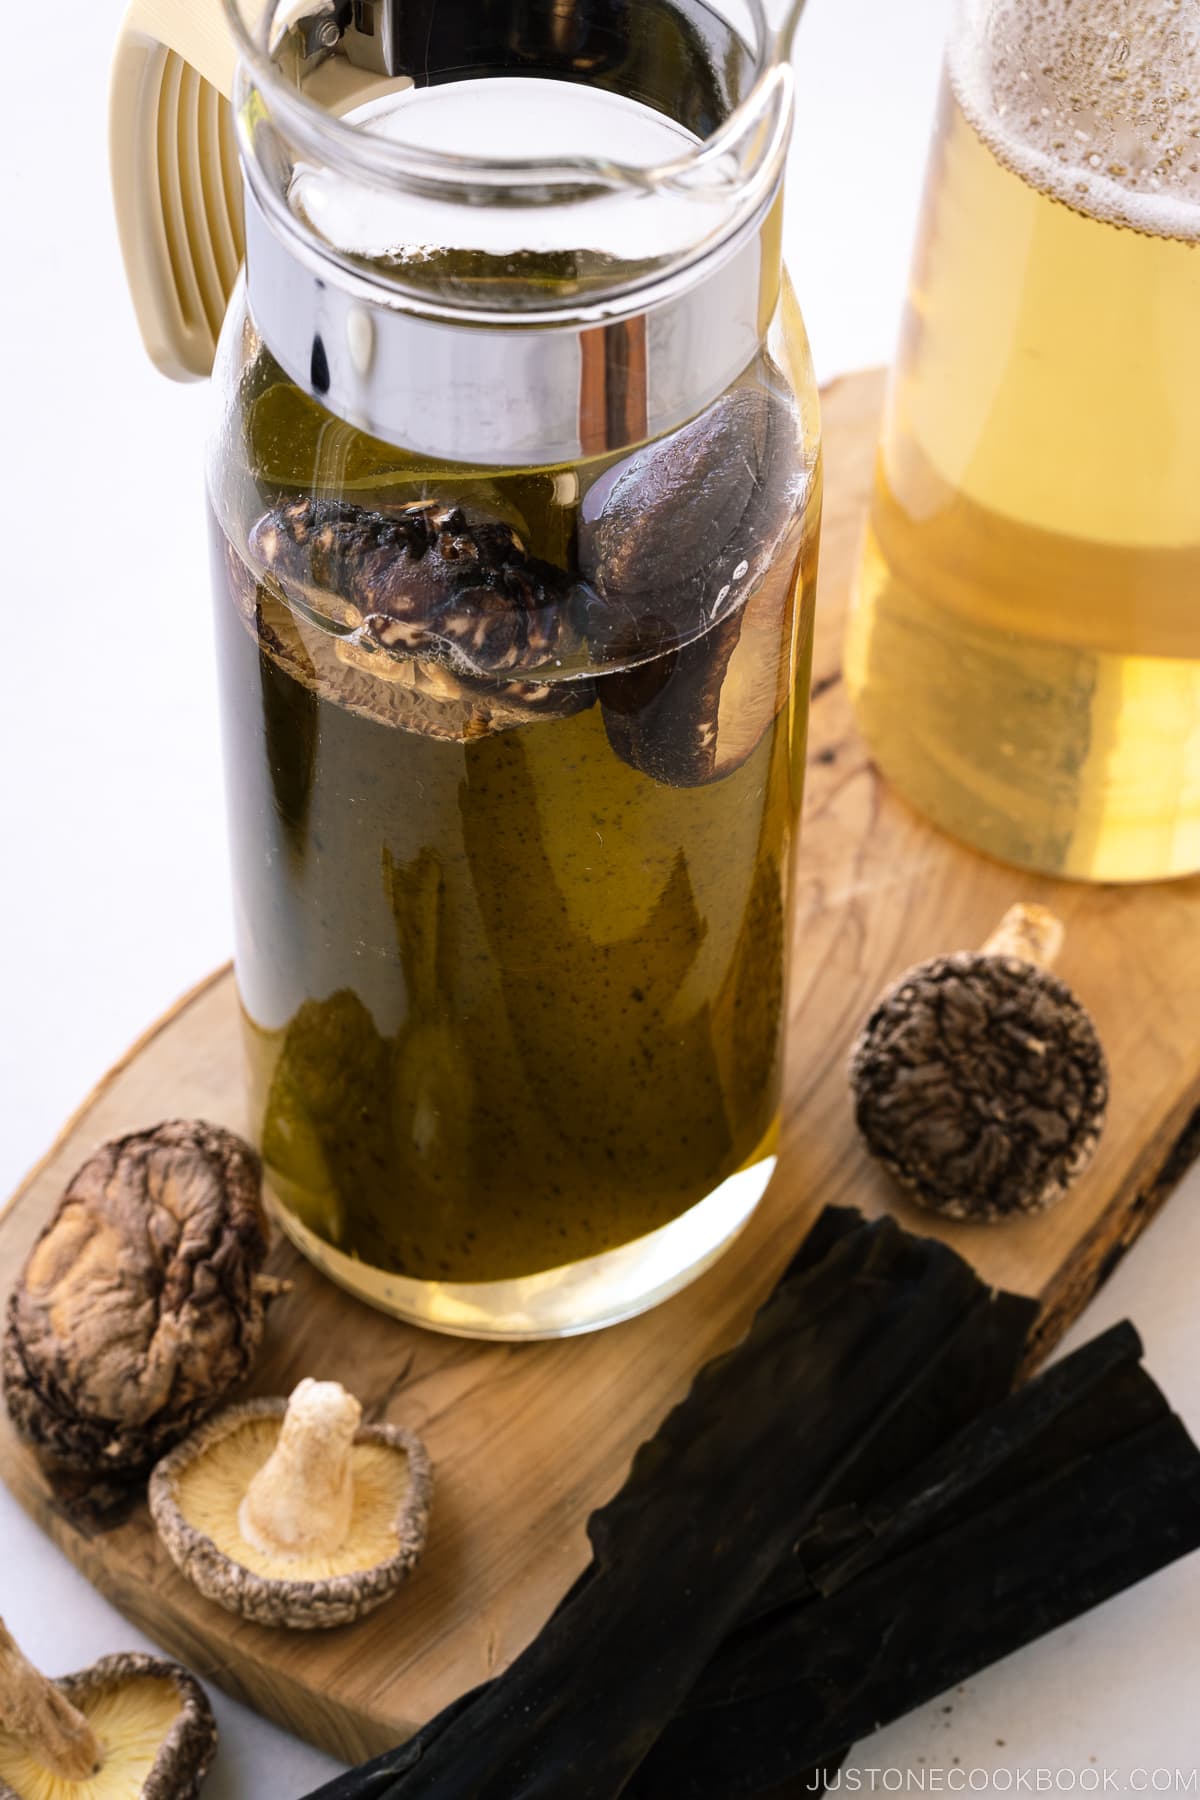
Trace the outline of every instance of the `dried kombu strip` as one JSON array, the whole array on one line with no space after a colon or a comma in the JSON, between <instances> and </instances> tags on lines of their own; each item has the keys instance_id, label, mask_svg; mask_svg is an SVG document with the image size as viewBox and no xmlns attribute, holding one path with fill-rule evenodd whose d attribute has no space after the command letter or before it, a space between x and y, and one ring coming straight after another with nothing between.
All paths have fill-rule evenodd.
<instances>
[{"instance_id":1,"label":"dried kombu strip","mask_svg":"<svg viewBox=\"0 0 1200 1800\"><path fill-rule=\"evenodd\" d=\"M989 1290L980 1285L964 1313L876 1427L864 1437L828 1494L813 1534L841 1542L840 1531L860 1529L860 1514L851 1504L874 1495L924 1459L957 1428L1009 1393L1017 1376L1038 1311L1035 1301L1003 1291ZM840 1241L862 1225L862 1216L853 1208L826 1207L781 1277L781 1285L817 1264ZM799 1542L749 1603L738 1628L811 1588L809 1571L799 1558ZM561 1611L594 1576L595 1562L586 1568L555 1609ZM781 1396L781 1430L791 1425L786 1396Z\"/></svg>"},{"instance_id":2,"label":"dried kombu strip","mask_svg":"<svg viewBox=\"0 0 1200 1800\"><path fill-rule=\"evenodd\" d=\"M930 1456L854 1512L852 1527L845 1518L836 1531L828 1514L796 1550L815 1590L830 1594L873 1565L1036 1481L1082 1457L1098 1453L1170 1415L1165 1396L1141 1366L1142 1344L1132 1324L1116 1325L1021 1388L1002 1405L987 1409L941 1444Z\"/></svg>"},{"instance_id":3,"label":"dried kombu strip","mask_svg":"<svg viewBox=\"0 0 1200 1800\"><path fill-rule=\"evenodd\" d=\"M783 1780L847 1736L861 1735L1172 1559L1200 1539L1196 1502L1200 1463L1159 1390L1138 1364L1141 1346L1131 1326L1117 1326L972 1422L877 1500L822 1521L797 1549L808 1579L808 1596L727 1641L626 1792L639 1800L664 1792L689 1800L758 1795L760 1779ZM1126 1528L1114 1522L1099 1552L1091 1540L1093 1506L1105 1492L1123 1493L1130 1511ZM770 1747L755 1752L752 1782L736 1772L764 1732ZM1128 1529L1140 1540L1136 1554L1124 1555L1121 1532Z\"/></svg>"},{"instance_id":4,"label":"dried kombu strip","mask_svg":"<svg viewBox=\"0 0 1200 1800\"><path fill-rule=\"evenodd\" d=\"M630 1800L777 1800L815 1791L812 1768L837 1766L843 1746L1200 1544L1200 1456L1139 1362L1140 1344L1131 1326L1115 1328L997 1405L1015 1366L1030 1318L1030 1306L1002 1294L983 1306L977 1290L952 1319L917 1379L905 1380L825 1487L822 1506L762 1583L636 1771L625 1754L585 1785L604 1747L570 1740L574 1685L611 1692L588 1630L599 1606L617 1598L610 1577L624 1563L627 1582L659 1573L637 1559L638 1520L645 1549L654 1537L653 1516L676 1496L683 1536L709 1495L677 1486L675 1454L690 1441L688 1414L708 1388L710 1437L721 1437L734 1369L748 1352L758 1379L772 1366L762 1322L824 1275L809 1303L829 1300L828 1272L840 1259L853 1286L901 1272L895 1241L871 1265L856 1214L832 1209L823 1214L744 1344L704 1372L690 1398L639 1453L622 1495L593 1520L594 1559L533 1646L506 1676L461 1698L408 1744L319 1791L321 1800L408 1800L412 1797L623 1795ZM642 1735L663 1685L652 1656L672 1649L642 1643L629 1653L637 1694L610 1716L609 1728L624 1751ZM504 1711L522 1703L509 1678L549 1643L557 1626L559 1641L542 1671L561 1695L569 1726L565 1740L551 1706L514 1722ZM959 1377L978 1396L937 1428L935 1403L940 1393L956 1409L949 1385L958 1351ZM793 1391L781 1385L774 1398L794 1448L805 1422ZM701 1543L684 1577L702 1583L708 1558ZM745 1521L719 1510L708 1522L722 1531ZM974 1374L976 1348L988 1373Z\"/></svg>"},{"instance_id":5,"label":"dried kombu strip","mask_svg":"<svg viewBox=\"0 0 1200 1800\"><path fill-rule=\"evenodd\" d=\"M889 1220L869 1226L836 1215L822 1222L814 1249L798 1259L739 1347L704 1368L688 1398L638 1452L625 1488L590 1521L594 1566L536 1640L505 1675L438 1718L409 1744L324 1795L460 1796L478 1800L571 1794L572 1800L618 1794L723 1638L790 1552L795 1539L884 1430L902 1454L906 1398L938 1367L938 1352L987 1294L966 1264L942 1244L910 1237ZM1002 1380L1008 1380L1019 1348L1013 1341ZM569 1677L583 1654L587 1680Z\"/></svg>"},{"instance_id":6,"label":"dried kombu strip","mask_svg":"<svg viewBox=\"0 0 1200 1800\"><path fill-rule=\"evenodd\" d=\"M1036 1418L1014 1461L1041 1439L1050 1468L922 1537L919 1517L947 1506L952 1517L963 1494L931 1468L923 1504L914 1485L909 1516L902 1529L827 1565L820 1593L776 1621L747 1634L739 1652L717 1659L625 1790L626 1800L755 1800L771 1785L793 1780L841 1742L863 1736L1200 1545L1200 1455L1147 1376L1119 1367L1090 1382L1058 1416L1075 1448L1094 1431L1098 1447L1054 1459L1055 1434ZM984 1456L986 1431L973 1430L936 1460L942 1475L965 1455L982 1455L990 1479L1004 1486L1004 1457ZM1114 1440L1111 1410L1130 1424L1145 1413L1158 1415ZM1015 1417L999 1408L987 1427L1003 1437Z\"/></svg>"},{"instance_id":7,"label":"dried kombu strip","mask_svg":"<svg viewBox=\"0 0 1200 1800\"><path fill-rule=\"evenodd\" d=\"M791 1592L785 1596L774 1583L759 1596L759 1607L717 1653L685 1703L686 1712L774 1686L780 1666L777 1650L807 1606L839 1591L860 1576L1032 1484L1132 1436L1170 1415L1166 1400L1140 1365L1141 1343L1135 1330L1127 1322L1110 1330L945 1438L931 1454L863 1501L826 1510L796 1545Z\"/></svg>"},{"instance_id":8,"label":"dried kombu strip","mask_svg":"<svg viewBox=\"0 0 1200 1800\"><path fill-rule=\"evenodd\" d=\"M1008 1293L982 1293L930 1360L921 1380L913 1384L887 1421L871 1435L828 1496L828 1502L809 1534L803 1535L745 1611L743 1628L784 1603L812 1592L809 1548L815 1542L835 1546L862 1528L858 1503L882 1491L942 1444L951 1433L1008 1393L1016 1377L1037 1311L1036 1303Z\"/></svg>"},{"instance_id":9,"label":"dried kombu strip","mask_svg":"<svg viewBox=\"0 0 1200 1800\"><path fill-rule=\"evenodd\" d=\"M366 1005L352 989L342 988L326 998L305 1000L287 1027L269 1089L262 1129L262 1152L275 1180L282 1181L306 1226L335 1244L344 1242L347 1215L385 1213L392 1190L389 1181L393 1151L389 1107L391 1051Z\"/></svg>"},{"instance_id":10,"label":"dried kombu strip","mask_svg":"<svg viewBox=\"0 0 1200 1800\"><path fill-rule=\"evenodd\" d=\"M900 1394L974 1296L978 1283L964 1263L937 1243L909 1238L885 1220L847 1236L821 1263L785 1286L759 1315L740 1352L707 1365L689 1395L635 1458L631 1480L589 1525L597 1566L592 1580L454 1727L430 1744L395 1792L416 1800L537 1800L553 1794L591 1800L618 1794L682 1701L713 1651L822 1502L823 1495L889 1403ZM780 1430L779 1399L789 1396L795 1431Z\"/></svg>"}]
</instances>

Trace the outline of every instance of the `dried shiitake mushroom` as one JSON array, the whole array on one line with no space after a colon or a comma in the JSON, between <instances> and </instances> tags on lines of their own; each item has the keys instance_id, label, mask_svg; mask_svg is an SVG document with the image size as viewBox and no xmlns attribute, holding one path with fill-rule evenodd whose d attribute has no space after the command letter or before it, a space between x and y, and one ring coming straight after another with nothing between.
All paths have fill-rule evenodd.
<instances>
[{"instance_id":1,"label":"dried shiitake mushroom","mask_svg":"<svg viewBox=\"0 0 1200 1800\"><path fill-rule=\"evenodd\" d=\"M255 576L230 545L226 545L225 563L231 596L247 629L265 655L297 683L351 713L387 726L460 744L520 725L557 710L568 712L591 704L593 696L587 683L498 682L453 673L441 662L407 660L337 635L305 618L300 606L285 597L281 583L272 588ZM561 703L551 706L548 688L571 690Z\"/></svg>"},{"instance_id":2,"label":"dried shiitake mushroom","mask_svg":"<svg viewBox=\"0 0 1200 1800\"><path fill-rule=\"evenodd\" d=\"M202 1688L188 1672L173 1662L136 1653L107 1656L84 1671L49 1681L30 1664L0 1621L0 1800L193 1800L215 1756L217 1725Z\"/></svg>"},{"instance_id":3,"label":"dried shiitake mushroom","mask_svg":"<svg viewBox=\"0 0 1200 1800\"><path fill-rule=\"evenodd\" d=\"M880 998L853 1048L850 1073L858 1124L869 1150L923 1206L952 1218L993 1221L1041 1211L1062 1195L1091 1159L1106 1116L1108 1071L1094 1024L1075 994L1047 970L1062 943L1062 926L1045 908L1022 904L1011 909L980 951L934 958L911 969Z\"/></svg>"},{"instance_id":4,"label":"dried shiitake mushroom","mask_svg":"<svg viewBox=\"0 0 1200 1800\"><path fill-rule=\"evenodd\" d=\"M797 445L794 413L788 402L763 387L733 388L680 430L642 447L604 473L584 497L579 535L581 572L601 603L589 608L589 637L601 643L608 628L623 629L626 620L653 617L687 634L731 609L768 565L791 514L797 478Z\"/></svg>"},{"instance_id":5,"label":"dried shiitake mushroom","mask_svg":"<svg viewBox=\"0 0 1200 1800\"><path fill-rule=\"evenodd\" d=\"M157 1464L150 1481L150 1509L156 1528L178 1568L210 1599L261 1624L313 1630L348 1623L374 1609L390 1595L421 1555L426 1534L432 1477L428 1456L419 1438L397 1425L362 1425L360 1405L340 1384L305 1378L288 1399L258 1399L228 1408Z\"/></svg>"},{"instance_id":6,"label":"dried shiitake mushroom","mask_svg":"<svg viewBox=\"0 0 1200 1800\"><path fill-rule=\"evenodd\" d=\"M377 513L347 502L300 498L269 509L249 528L248 552L267 579L260 582L230 547L227 560L231 591L247 625L268 654L298 680L361 715L438 738L464 742L547 716L565 716L592 705L595 687L587 677L557 678L560 665L580 649L579 592L562 569L529 556L508 522L434 500Z\"/></svg>"},{"instance_id":7,"label":"dried shiitake mushroom","mask_svg":"<svg viewBox=\"0 0 1200 1800\"><path fill-rule=\"evenodd\" d=\"M251 1368L262 1340L266 1303L286 1286L260 1272L267 1252L267 1222L261 1198L261 1167L256 1153L236 1135L202 1121L173 1121L103 1144L72 1178L55 1213L38 1238L9 1300L2 1379L8 1408L18 1430L54 1468L132 1481L218 1405Z\"/></svg>"},{"instance_id":8,"label":"dried shiitake mushroom","mask_svg":"<svg viewBox=\"0 0 1200 1800\"><path fill-rule=\"evenodd\" d=\"M580 531L580 567L594 592L588 611L588 637L598 663L614 665L613 673L599 675L598 692L609 741L625 762L658 780L677 786L696 786L731 770L748 757L783 702L787 673L781 649L799 546L796 517L800 478L795 418L786 402L764 389L747 387L729 391L696 419L669 437L643 447L605 473L584 498Z\"/></svg>"},{"instance_id":9,"label":"dried shiitake mushroom","mask_svg":"<svg viewBox=\"0 0 1200 1800\"><path fill-rule=\"evenodd\" d=\"M794 604L793 581L798 545L794 542L781 549L779 559L744 604L683 646L635 663L629 669L600 676L597 685L608 740L624 762L668 786L689 787L713 781L741 766L757 747L786 700L792 671L783 650L787 610ZM635 639L643 656L648 640L644 628Z\"/></svg>"},{"instance_id":10,"label":"dried shiitake mushroom","mask_svg":"<svg viewBox=\"0 0 1200 1800\"><path fill-rule=\"evenodd\" d=\"M513 676L559 662L578 645L574 587L562 569L530 556L511 525L437 500L418 501L381 514L344 501L300 497L268 512L251 527L247 544L254 561L289 589L315 595L326 610L331 599L341 624L376 646L405 658L447 657L452 665L483 676Z\"/></svg>"}]
</instances>

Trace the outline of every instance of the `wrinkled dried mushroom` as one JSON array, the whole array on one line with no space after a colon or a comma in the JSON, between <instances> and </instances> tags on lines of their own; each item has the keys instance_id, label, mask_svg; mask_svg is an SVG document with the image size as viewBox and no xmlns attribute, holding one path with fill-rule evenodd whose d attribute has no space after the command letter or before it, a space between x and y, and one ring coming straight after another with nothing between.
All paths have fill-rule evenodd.
<instances>
[{"instance_id":1,"label":"wrinkled dried mushroom","mask_svg":"<svg viewBox=\"0 0 1200 1800\"><path fill-rule=\"evenodd\" d=\"M231 582L240 610L265 652L303 682L356 712L436 737L464 742L544 717L564 717L590 706L600 692L609 741L628 764L674 786L712 781L749 757L782 705L780 665L798 546L798 503L804 483L793 407L765 387L733 389L681 429L639 449L606 470L584 497L579 526L579 577L529 554L511 523L494 514L439 497L374 511L343 500L299 496L269 508L248 529L246 566L231 552Z\"/></svg>"},{"instance_id":2,"label":"wrinkled dried mushroom","mask_svg":"<svg viewBox=\"0 0 1200 1800\"><path fill-rule=\"evenodd\" d=\"M432 1478L428 1456L419 1438L396 1425L361 1425L361 1407L338 1383L304 1379L288 1399L258 1399L228 1409L162 1460L150 1478L150 1508L156 1527L177 1566L209 1599L260 1624L315 1629L349 1623L383 1603L417 1561L425 1541Z\"/></svg>"},{"instance_id":3,"label":"wrinkled dried mushroom","mask_svg":"<svg viewBox=\"0 0 1200 1800\"><path fill-rule=\"evenodd\" d=\"M646 445L608 470L584 496L579 536L581 571L600 602L589 607L589 636L602 646L610 630L624 635L630 622L650 617L686 636L730 610L767 568L791 516L797 483L797 445L794 413L789 403L758 386L732 389L691 422L669 436Z\"/></svg>"},{"instance_id":4,"label":"wrinkled dried mushroom","mask_svg":"<svg viewBox=\"0 0 1200 1800\"><path fill-rule=\"evenodd\" d=\"M624 762L657 780L676 786L698 786L740 765L757 745L783 701L787 670L781 654L799 544L796 529L800 478L794 417L786 403L760 388L733 389L681 431L641 449L608 471L585 496L580 533L581 568L594 589L588 616L589 639L598 662L619 666L597 682L608 738Z\"/></svg>"},{"instance_id":5,"label":"wrinkled dried mushroom","mask_svg":"<svg viewBox=\"0 0 1200 1800\"><path fill-rule=\"evenodd\" d=\"M84 1671L50 1681L32 1667L0 1621L0 1800L193 1800L215 1755L218 1728L202 1688L186 1670L172 1662L135 1653L105 1657Z\"/></svg>"},{"instance_id":6,"label":"wrinkled dried mushroom","mask_svg":"<svg viewBox=\"0 0 1200 1800\"><path fill-rule=\"evenodd\" d=\"M201 1121L171 1121L102 1145L72 1178L55 1213L37 1239L10 1299L3 1351L3 1391L16 1428L54 1468L132 1481L216 1407L249 1372L261 1343L266 1303L286 1285L261 1274L267 1250L267 1222L261 1198L261 1167L256 1153L235 1134Z\"/></svg>"},{"instance_id":7,"label":"wrinkled dried mushroom","mask_svg":"<svg viewBox=\"0 0 1200 1800\"><path fill-rule=\"evenodd\" d=\"M344 501L302 497L267 512L251 529L247 543L254 560L287 589L314 596L318 606L364 642L403 658L446 658L452 666L483 676L512 676L558 663L578 645L574 586L560 568L530 556L512 527L502 520L472 515L459 506L428 499L381 514Z\"/></svg>"},{"instance_id":8,"label":"wrinkled dried mushroom","mask_svg":"<svg viewBox=\"0 0 1200 1800\"><path fill-rule=\"evenodd\" d=\"M667 785L687 788L715 780L741 766L757 747L786 700L792 670L784 650L788 609L794 604L793 585L797 546L793 541L780 549L779 559L746 602L689 643L598 679L597 687L608 740L625 763ZM644 651L645 628L638 640Z\"/></svg>"},{"instance_id":9,"label":"wrinkled dried mushroom","mask_svg":"<svg viewBox=\"0 0 1200 1800\"><path fill-rule=\"evenodd\" d=\"M247 629L265 657L302 686L355 714L387 726L459 743L501 732L546 716L564 716L593 704L594 688L589 680L540 681L489 680L453 670L442 661L405 659L314 622L280 582L268 586L227 543L224 562L232 598ZM328 614L333 602L326 596L314 604L316 610Z\"/></svg>"},{"instance_id":10,"label":"wrinkled dried mushroom","mask_svg":"<svg viewBox=\"0 0 1200 1800\"><path fill-rule=\"evenodd\" d=\"M1109 1088L1105 1058L1092 1020L1071 989L1047 971L1062 942L1062 926L1041 906L1013 907L980 951L936 958L913 967L880 998L852 1050L850 1073L858 1124L869 1150L922 1205L951 1218L993 1221L1041 1211L1060 1197L1091 1159L1104 1122Z\"/></svg>"}]
</instances>

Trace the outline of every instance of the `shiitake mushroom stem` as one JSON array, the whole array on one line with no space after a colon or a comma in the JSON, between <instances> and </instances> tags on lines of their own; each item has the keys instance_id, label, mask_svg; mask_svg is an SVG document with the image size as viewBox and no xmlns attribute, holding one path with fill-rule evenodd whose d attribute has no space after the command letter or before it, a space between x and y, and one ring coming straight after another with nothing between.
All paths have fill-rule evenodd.
<instances>
[{"instance_id":1,"label":"shiitake mushroom stem","mask_svg":"<svg viewBox=\"0 0 1200 1800\"><path fill-rule=\"evenodd\" d=\"M28 1754L54 1775L71 1782L80 1782L95 1774L103 1761L100 1745L85 1715L71 1704L61 1690L30 1663L0 1619L0 1730L14 1738Z\"/></svg>"},{"instance_id":2,"label":"shiitake mushroom stem","mask_svg":"<svg viewBox=\"0 0 1200 1800\"><path fill-rule=\"evenodd\" d=\"M252 1479L238 1514L239 1527L246 1541L265 1554L289 1556L333 1552L347 1540L355 1499L350 1450L361 1422L362 1406L338 1383L304 1378L291 1394L274 1451Z\"/></svg>"},{"instance_id":3,"label":"shiitake mushroom stem","mask_svg":"<svg viewBox=\"0 0 1200 1800\"><path fill-rule=\"evenodd\" d=\"M432 1475L428 1456L417 1435L394 1424L362 1425L359 1403L337 1383L303 1380L289 1401L264 1397L237 1404L208 1422L158 1464L150 1477L149 1505L156 1528L176 1566L208 1599L260 1624L310 1630L349 1623L386 1601L418 1559L425 1542Z\"/></svg>"},{"instance_id":4,"label":"shiitake mushroom stem","mask_svg":"<svg viewBox=\"0 0 1200 1800\"><path fill-rule=\"evenodd\" d=\"M1051 968L1060 952L1065 936L1063 923L1047 908L1038 904L1021 902L1009 908L982 947L982 954L1003 959L1016 959L1043 968Z\"/></svg>"}]
</instances>

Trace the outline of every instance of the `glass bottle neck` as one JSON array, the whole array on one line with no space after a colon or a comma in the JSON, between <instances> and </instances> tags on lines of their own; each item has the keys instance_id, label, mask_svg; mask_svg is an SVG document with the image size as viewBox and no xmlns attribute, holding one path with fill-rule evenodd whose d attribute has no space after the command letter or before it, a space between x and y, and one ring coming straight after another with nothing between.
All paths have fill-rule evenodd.
<instances>
[{"instance_id":1,"label":"glass bottle neck","mask_svg":"<svg viewBox=\"0 0 1200 1800\"><path fill-rule=\"evenodd\" d=\"M330 257L300 228L269 216L252 179L246 196L246 273L249 307L258 330L288 377L335 413L369 434L422 454L495 466L568 462L616 451L674 428L714 400L755 356L776 306L781 282L779 179L759 214L699 263L618 301L598 301L563 318L525 313L456 316L451 308L428 311Z\"/></svg>"},{"instance_id":2,"label":"glass bottle neck","mask_svg":"<svg viewBox=\"0 0 1200 1800\"><path fill-rule=\"evenodd\" d=\"M229 0L263 13L256 29L243 29L234 107L246 186L246 276L251 314L268 347L292 380L361 430L424 454L494 465L564 463L622 448L676 427L712 401L753 359L779 298L781 177L792 117L793 79L770 28L768 0L555 0L519 10L474 0L449 41L432 7L427 34L416 42L407 5L377 0L370 21L392 34L359 43L368 12L334 4L318 30L279 0Z\"/></svg>"}]
</instances>

